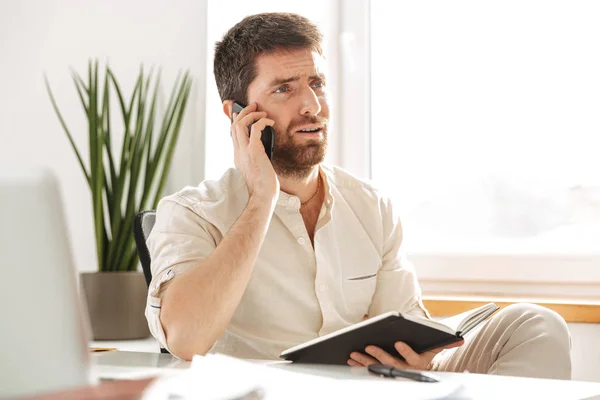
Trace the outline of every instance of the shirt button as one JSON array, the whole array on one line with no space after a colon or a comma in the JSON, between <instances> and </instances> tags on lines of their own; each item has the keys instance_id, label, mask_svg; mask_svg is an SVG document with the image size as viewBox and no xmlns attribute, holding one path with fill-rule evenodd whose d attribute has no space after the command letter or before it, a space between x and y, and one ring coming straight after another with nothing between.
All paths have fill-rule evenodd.
<instances>
[{"instance_id":1,"label":"shirt button","mask_svg":"<svg viewBox=\"0 0 600 400\"><path fill-rule=\"evenodd\" d=\"M303 237L299 237L301 238L298 238L297 242L301 245L303 245L307 242L306 241Z\"/></svg>"},{"instance_id":2,"label":"shirt button","mask_svg":"<svg viewBox=\"0 0 600 400\"><path fill-rule=\"evenodd\" d=\"M321 292L325 292L327 288L327 286L325 285L319 285L319 291Z\"/></svg>"}]
</instances>

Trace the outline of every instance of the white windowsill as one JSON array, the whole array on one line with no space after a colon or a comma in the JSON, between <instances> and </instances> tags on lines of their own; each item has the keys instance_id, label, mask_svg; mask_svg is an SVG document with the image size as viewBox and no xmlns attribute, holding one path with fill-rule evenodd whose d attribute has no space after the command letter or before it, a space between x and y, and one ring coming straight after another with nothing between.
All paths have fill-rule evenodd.
<instances>
[{"instance_id":1,"label":"white windowsill","mask_svg":"<svg viewBox=\"0 0 600 400\"><path fill-rule=\"evenodd\" d=\"M427 293L443 293L449 295L480 295L484 296L497 295L506 296L584 299L597 298L600 294L600 255L581 256L571 255L549 255L463 254L438 254L410 253L407 257L415 266L422 289Z\"/></svg>"}]
</instances>

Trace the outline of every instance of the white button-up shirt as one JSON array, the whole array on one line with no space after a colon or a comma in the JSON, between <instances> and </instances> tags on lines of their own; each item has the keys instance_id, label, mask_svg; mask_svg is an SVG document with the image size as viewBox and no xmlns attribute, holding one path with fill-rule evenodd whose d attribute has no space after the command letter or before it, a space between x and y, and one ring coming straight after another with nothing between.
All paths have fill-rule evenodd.
<instances>
[{"instance_id":1,"label":"white button-up shirt","mask_svg":"<svg viewBox=\"0 0 600 400\"><path fill-rule=\"evenodd\" d=\"M211 350L242 358L276 359L283 350L387 311L396 311L430 317L421 302L421 294L414 270L401 253L402 227L390 201L365 181L360 180L339 168L322 165L320 171L326 193L315 231L313 248L300 213L300 201L298 197L281 192L270 224L244 295L223 335ZM149 290L146 314L151 332L164 348L168 348L160 317L160 285L192 268L202 268L202 262L219 244L246 206L248 199L247 186L237 170L229 169L219 181L205 181L197 187L188 187L177 193L162 199L157 209L156 223L147 242L151 254L153 278Z\"/></svg>"}]
</instances>

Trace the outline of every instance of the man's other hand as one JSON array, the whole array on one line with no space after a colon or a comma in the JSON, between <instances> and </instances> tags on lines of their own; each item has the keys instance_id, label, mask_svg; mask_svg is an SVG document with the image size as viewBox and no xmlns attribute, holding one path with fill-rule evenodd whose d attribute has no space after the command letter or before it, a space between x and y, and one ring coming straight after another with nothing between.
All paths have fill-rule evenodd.
<instances>
[{"instance_id":1,"label":"man's other hand","mask_svg":"<svg viewBox=\"0 0 600 400\"><path fill-rule=\"evenodd\" d=\"M419 354L417 353L404 343L399 341L395 343L395 348L398 352L406 361L400 359L375 346L367 346L365 350L366 354L358 352L354 352L350 354L350 359L346 362L351 366L362 366L366 367L374 363L378 363L390 365L396 368L403 369L428 370L432 369L432 363L435 356L443 350L458 347L464 344L464 340Z\"/></svg>"}]
</instances>

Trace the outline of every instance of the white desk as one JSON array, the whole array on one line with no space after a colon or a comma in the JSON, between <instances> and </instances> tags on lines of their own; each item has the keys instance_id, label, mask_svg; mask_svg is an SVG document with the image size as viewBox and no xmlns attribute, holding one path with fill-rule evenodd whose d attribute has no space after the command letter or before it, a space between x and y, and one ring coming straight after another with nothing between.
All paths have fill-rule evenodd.
<instances>
[{"instance_id":1,"label":"white desk","mask_svg":"<svg viewBox=\"0 0 600 400\"><path fill-rule=\"evenodd\" d=\"M435 372L445 380L459 382L463 384L472 398L480 399L586 399L595 398L600 399L600 383L571 381L550 380L471 374L443 373ZM115 377L122 374L131 378L140 378L155 375L167 374L171 371L189 367L190 363L182 361L168 354L119 351L92 354L93 369L101 376ZM269 366L273 368L284 368L303 373L342 379L389 379L372 375L364 368L339 366L306 365L282 363L276 363Z\"/></svg>"}]
</instances>

